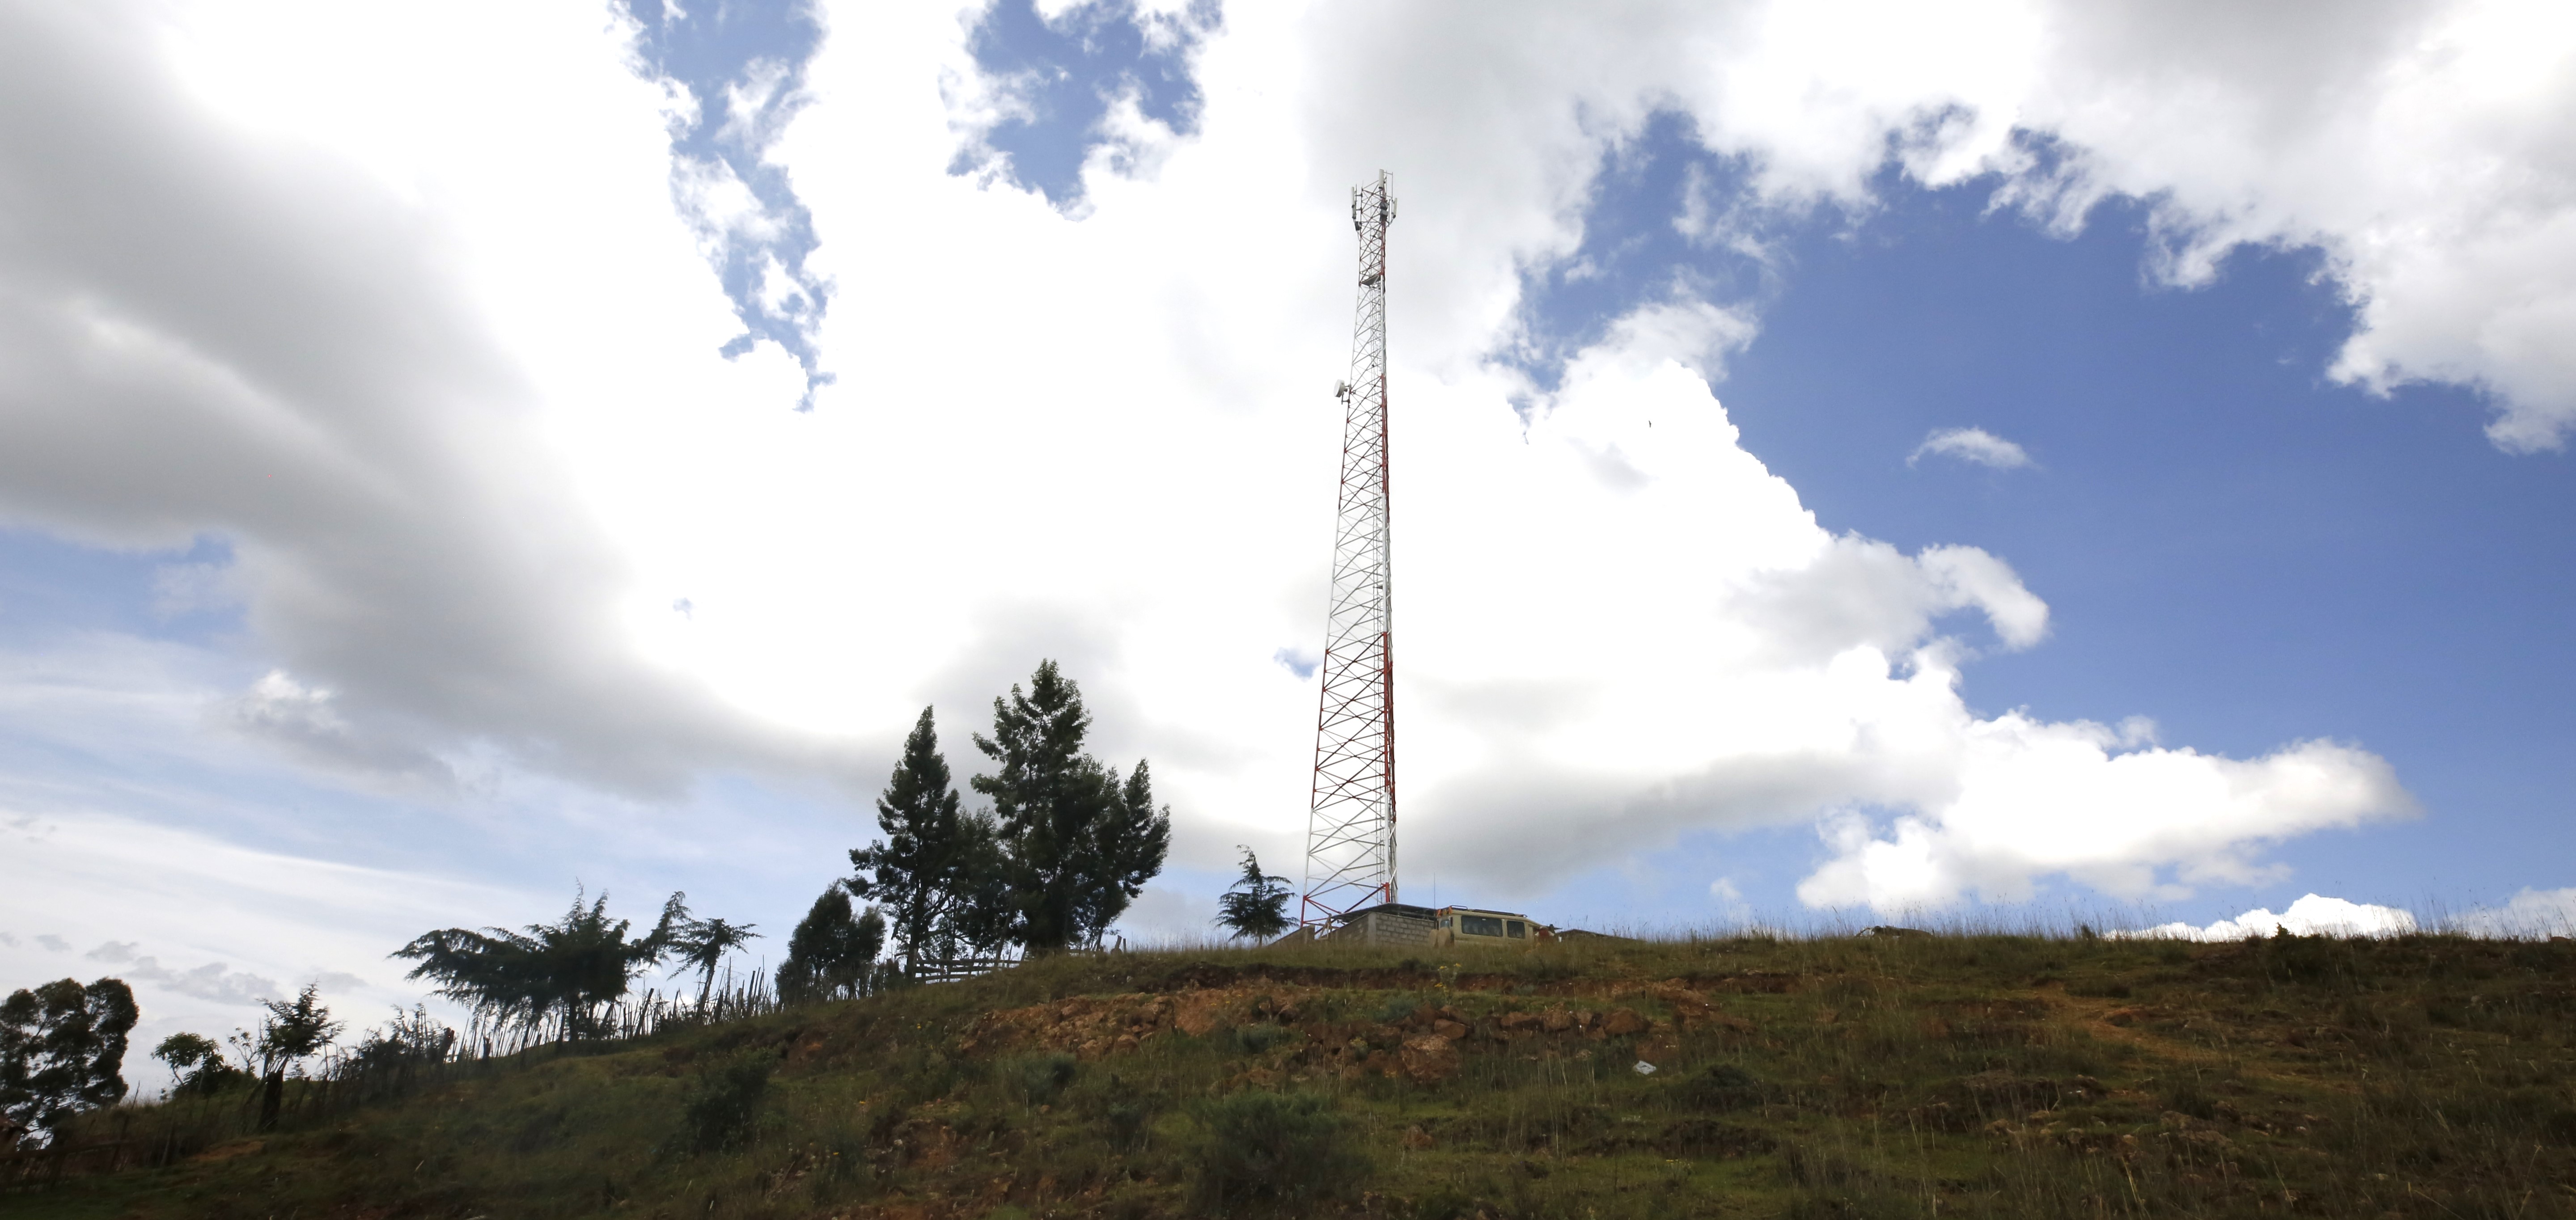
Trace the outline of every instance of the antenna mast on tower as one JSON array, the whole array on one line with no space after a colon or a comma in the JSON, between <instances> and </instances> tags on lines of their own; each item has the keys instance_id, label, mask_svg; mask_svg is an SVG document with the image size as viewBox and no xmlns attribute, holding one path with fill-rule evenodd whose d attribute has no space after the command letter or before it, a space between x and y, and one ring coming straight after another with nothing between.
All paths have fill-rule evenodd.
<instances>
[{"instance_id":1,"label":"antenna mast on tower","mask_svg":"<svg viewBox=\"0 0 2576 1220\"><path fill-rule=\"evenodd\" d=\"M1336 389L1346 411L1332 576L1301 923L1311 925L1356 908L1397 901L1391 554L1386 315L1386 234L1397 207L1384 171L1374 184L1353 190L1352 218L1359 235L1359 293L1349 378Z\"/></svg>"}]
</instances>

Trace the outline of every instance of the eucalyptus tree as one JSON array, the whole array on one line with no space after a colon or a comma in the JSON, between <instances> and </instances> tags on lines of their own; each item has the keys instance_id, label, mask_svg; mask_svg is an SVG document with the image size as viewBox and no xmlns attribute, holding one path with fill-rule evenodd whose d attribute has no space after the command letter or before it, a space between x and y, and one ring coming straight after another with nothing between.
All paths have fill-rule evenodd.
<instances>
[{"instance_id":1,"label":"eucalyptus tree","mask_svg":"<svg viewBox=\"0 0 2576 1220\"><path fill-rule=\"evenodd\" d=\"M215 1040L198 1034L182 1032L165 1037L151 1053L171 1070L174 1078L173 1093L185 1095L211 1096L249 1078L249 1074L234 1067L223 1058L222 1045Z\"/></svg>"},{"instance_id":2,"label":"eucalyptus tree","mask_svg":"<svg viewBox=\"0 0 2576 1220\"><path fill-rule=\"evenodd\" d=\"M120 1071L131 1031L140 1014L129 987L121 980L105 977L85 986L70 977L37 987L16 991L0 1002L0 1124L16 1131L44 1131L48 1141L58 1136L62 1124L78 1111L115 1104L128 1090Z\"/></svg>"},{"instance_id":3,"label":"eucalyptus tree","mask_svg":"<svg viewBox=\"0 0 2576 1220\"><path fill-rule=\"evenodd\" d=\"M865 993L873 981L876 962L885 940L888 923L875 907L855 915L849 893L841 883L828 886L790 934L787 957L777 973L777 987L782 1000L799 1001L852 998Z\"/></svg>"}]
</instances>

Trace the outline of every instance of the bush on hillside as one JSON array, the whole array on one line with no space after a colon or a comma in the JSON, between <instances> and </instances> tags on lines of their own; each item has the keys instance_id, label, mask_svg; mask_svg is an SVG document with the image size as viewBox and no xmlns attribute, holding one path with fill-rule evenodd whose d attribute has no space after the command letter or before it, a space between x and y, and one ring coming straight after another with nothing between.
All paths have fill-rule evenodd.
<instances>
[{"instance_id":1,"label":"bush on hillside","mask_svg":"<svg viewBox=\"0 0 2576 1220\"><path fill-rule=\"evenodd\" d=\"M1368 1170L1367 1163L1354 1146L1347 1123L1326 1096L1248 1090L1209 1100L1196 1109L1199 1131L1187 1151L1196 1206L1205 1214L1229 1214L1272 1209L1299 1215L1307 1205L1347 1194Z\"/></svg>"},{"instance_id":2,"label":"bush on hillside","mask_svg":"<svg viewBox=\"0 0 2576 1220\"><path fill-rule=\"evenodd\" d=\"M728 1151L747 1146L756 1137L776 1056L771 1053L751 1049L711 1066L701 1073L684 1109L681 1141L688 1151L699 1153Z\"/></svg>"},{"instance_id":3,"label":"bush on hillside","mask_svg":"<svg viewBox=\"0 0 2576 1220\"><path fill-rule=\"evenodd\" d=\"M1078 1073L1079 1063L1072 1055L1056 1053L1037 1057L1026 1062L1020 1067L1019 1080L1029 1105L1034 1106L1051 1104Z\"/></svg>"}]
</instances>

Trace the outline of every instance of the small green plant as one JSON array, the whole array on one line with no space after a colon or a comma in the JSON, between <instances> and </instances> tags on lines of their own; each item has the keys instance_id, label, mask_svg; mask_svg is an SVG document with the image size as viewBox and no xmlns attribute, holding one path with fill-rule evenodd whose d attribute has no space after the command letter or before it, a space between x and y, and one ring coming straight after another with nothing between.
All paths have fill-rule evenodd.
<instances>
[{"instance_id":1,"label":"small green plant","mask_svg":"<svg viewBox=\"0 0 2576 1220\"><path fill-rule=\"evenodd\" d=\"M751 1049L717 1063L702 1071L683 1112L682 1141L688 1152L699 1153L729 1151L748 1146L756 1136L776 1058L770 1053Z\"/></svg>"},{"instance_id":2,"label":"small green plant","mask_svg":"<svg viewBox=\"0 0 2576 1220\"><path fill-rule=\"evenodd\" d=\"M1103 1112L1103 1119L1111 1147L1123 1150L1132 1150L1142 1145L1152 1116L1150 1110L1142 1104L1128 1101L1110 1103Z\"/></svg>"},{"instance_id":3,"label":"small green plant","mask_svg":"<svg viewBox=\"0 0 2576 1220\"><path fill-rule=\"evenodd\" d=\"M1266 1053L1288 1037L1291 1031L1275 1023L1261 1022L1238 1027L1233 1034L1237 1047L1244 1053L1254 1055Z\"/></svg>"},{"instance_id":4,"label":"small green plant","mask_svg":"<svg viewBox=\"0 0 2576 1220\"><path fill-rule=\"evenodd\" d=\"M1758 1081L1741 1067L1730 1063L1719 1063L1682 1082L1677 1091L1684 1103L1692 1108L1722 1112L1748 1108L1761 1102L1763 1091Z\"/></svg>"},{"instance_id":5,"label":"small green plant","mask_svg":"<svg viewBox=\"0 0 2576 1220\"><path fill-rule=\"evenodd\" d=\"M1380 1024L1400 1024L1410 1020L1423 1003L1419 997L1406 995L1396 995L1389 998L1373 1018Z\"/></svg>"},{"instance_id":6,"label":"small green plant","mask_svg":"<svg viewBox=\"0 0 2576 1220\"><path fill-rule=\"evenodd\" d=\"M1367 1170L1367 1163L1352 1145L1347 1124L1326 1097L1309 1093L1276 1093L1250 1089L1208 1101L1197 1108L1198 1132L1187 1153L1195 1204L1203 1214L1232 1214L1271 1209L1300 1215L1309 1205L1348 1193Z\"/></svg>"},{"instance_id":7,"label":"small green plant","mask_svg":"<svg viewBox=\"0 0 2576 1220\"><path fill-rule=\"evenodd\" d=\"M1079 1070L1079 1063L1073 1056L1059 1053L1040 1056L1022 1063L1018 1076L1018 1081L1029 1104L1034 1106L1051 1104L1075 1078Z\"/></svg>"}]
</instances>

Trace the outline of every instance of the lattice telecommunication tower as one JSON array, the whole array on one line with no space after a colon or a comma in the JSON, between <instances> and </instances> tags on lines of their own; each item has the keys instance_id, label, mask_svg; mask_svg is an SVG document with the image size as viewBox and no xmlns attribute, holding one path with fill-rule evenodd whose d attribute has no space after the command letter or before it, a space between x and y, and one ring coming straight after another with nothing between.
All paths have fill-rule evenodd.
<instances>
[{"instance_id":1,"label":"lattice telecommunication tower","mask_svg":"<svg viewBox=\"0 0 2576 1220\"><path fill-rule=\"evenodd\" d=\"M1375 184L1353 189L1352 218L1359 235L1359 291L1349 378L1336 389L1346 412L1330 597L1301 923L1314 926L1344 912L1397 899L1394 703L1386 314L1386 233L1397 212L1388 177L1382 170Z\"/></svg>"}]
</instances>

